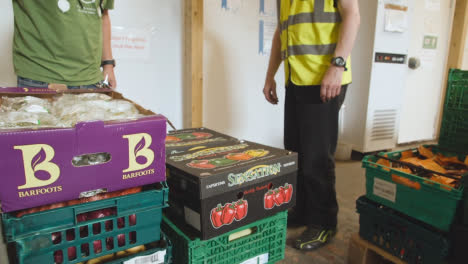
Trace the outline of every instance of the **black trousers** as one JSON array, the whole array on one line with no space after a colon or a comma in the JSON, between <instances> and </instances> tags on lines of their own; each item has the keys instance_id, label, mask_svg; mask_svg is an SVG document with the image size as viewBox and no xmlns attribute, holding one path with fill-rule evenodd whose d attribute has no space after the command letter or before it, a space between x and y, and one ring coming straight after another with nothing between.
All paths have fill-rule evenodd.
<instances>
[{"instance_id":1,"label":"black trousers","mask_svg":"<svg viewBox=\"0 0 468 264\"><path fill-rule=\"evenodd\" d=\"M298 174L296 211L306 224L327 228L336 228L337 224L338 203L336 198L335 181L335 163L334 156L336 149L338 137L338 121L339 111L345 98L347 85L342 87L341 94L327 103L323 103L320 98L320 86L298 86L291 83L286 88L284 135L284 145L287 150L298 152L299 156L299 170Z\"/></svg>"}]
</instances>

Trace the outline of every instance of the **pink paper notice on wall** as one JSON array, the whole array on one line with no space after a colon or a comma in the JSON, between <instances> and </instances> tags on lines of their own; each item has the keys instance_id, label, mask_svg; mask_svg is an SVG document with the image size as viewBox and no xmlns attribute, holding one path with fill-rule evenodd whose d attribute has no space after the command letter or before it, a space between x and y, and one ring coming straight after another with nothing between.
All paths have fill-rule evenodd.
<instances>
[{"instance_id":1,"label":"pink paper notice on wall","mask_svg":"<svg viewBox=\"0 0 468 264\"><path fill-rule=\"evenodd\" d=\"M135 28L121 27L117 26L112 28L112 49L115 59L127 59L132 60L145 61L149 60L151 52L151 41L154 34L155 30L154 28Z\"/></svg>"}]
</instances>

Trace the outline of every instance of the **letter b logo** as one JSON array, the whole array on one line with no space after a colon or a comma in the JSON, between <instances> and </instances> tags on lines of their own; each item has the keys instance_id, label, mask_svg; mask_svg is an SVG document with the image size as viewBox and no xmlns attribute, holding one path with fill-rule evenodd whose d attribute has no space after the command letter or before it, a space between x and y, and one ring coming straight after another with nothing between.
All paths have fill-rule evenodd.
<instances>
[{"instance_id":1,"label":"letter b logo","mask_svg":"<svg viewBox=\"0 0 468 264\"><path fill-rule=\"evenodd\" d=\"M60 175L60 168L54 163L50 162L53 158L55 154L54 150L51 146L43 144L34 144L36 145L31 145L15 146L14 149L21 150L23 157L24 167L26 183L23 185L18 187L18 189L25 189L41 187L49 185L57 181ZM45 180L40 179L36 177L36 172L43 171L49 174L49 179Z\"/></svg>"},{"instance_id":2,"label":"letter b logo","mask_svg":"<svg viewBox=\"0 0 468 264\"><path fill-rule=\"evenodd\" d=\"M128 139L129 145L129 167L123 171L124 173L132 171L136 171L141 170L146 168L152 164L154 160L154 152L149 148L152 142L152 138L149 134L143 133L139 133L141 134L126 135L122 137Z\"/></svg>"}]
</instances>

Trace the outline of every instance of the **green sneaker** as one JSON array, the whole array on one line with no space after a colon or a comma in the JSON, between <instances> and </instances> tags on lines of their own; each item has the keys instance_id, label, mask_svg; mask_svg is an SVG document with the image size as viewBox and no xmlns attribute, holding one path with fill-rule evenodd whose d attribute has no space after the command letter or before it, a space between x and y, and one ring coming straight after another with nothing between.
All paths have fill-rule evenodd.
<instances>
[{"instance_id":1,"label":"green sneaker","mask_svg":"<svg viewBox=\"0 0 468 264\"><path fill-rule=\"evenodd\" d=\"M314 250L323 246L327 243L333 238L336 233L336 229L331 229L321 228L309 226L299 237L295 242L294 247L300 250L306 251L310 251Z\"/></svg>"}]
</instances>

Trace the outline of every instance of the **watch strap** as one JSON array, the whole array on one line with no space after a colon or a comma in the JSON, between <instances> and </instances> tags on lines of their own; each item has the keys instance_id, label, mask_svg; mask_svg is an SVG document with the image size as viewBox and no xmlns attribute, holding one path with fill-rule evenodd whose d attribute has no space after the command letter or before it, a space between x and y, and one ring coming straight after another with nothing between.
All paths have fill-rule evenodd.
<instances>
[{"instance_id":1,"label":"watch strap","mask_svg":"<svg viewBox=\"0 0 468 264\"><path fill-rule=\"evenodd\" d=\"M103 60L101 63L101 67L105 66L106 65L112 65L114 68L116 65L115 60L113 59L111 60Z\"/></svg>"}]
</instances>

